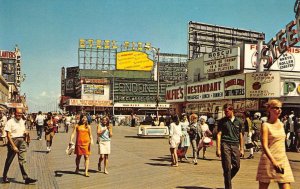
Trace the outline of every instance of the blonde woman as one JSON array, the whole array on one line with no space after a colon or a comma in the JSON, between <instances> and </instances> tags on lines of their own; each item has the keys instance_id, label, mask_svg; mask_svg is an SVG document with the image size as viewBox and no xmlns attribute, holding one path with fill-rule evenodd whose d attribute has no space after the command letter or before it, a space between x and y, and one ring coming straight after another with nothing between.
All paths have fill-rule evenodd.
<instances>
[{"instance_id":1,"label":"blonde woman","mask_svg":"<svg viewBox=\"0 0 300 189\"><path fill-rule=\"evenodd\" d=\"M201 132L201 137L200 141L198 145L198 152L197 152L199 155L199 150L200 152L203 147L203 159L206 159L205 155L206 149L211 144L207 144L206 138L209 138L211 142L212 139L211 138L212 134L210 130L208 125L206 123L206 118L205 116L201 116L200 119L200 124L199 124Z\"/></svg>"},{"instance_id":2,"label":"blonde woman","mask_svg":"<svg viewBox=\"0 0 300 189\"><path fill-rule=\"evenodd\" d=\"M91 154L90 147L92 143L93 145L93 140L91 132L91 128L89 124L88 125L87 116L82 114L81 113L78 124L75 126L70 138L70 143L73 143L73 139L76 133L75 153L76 155L76 161L75 159L76 164L76 168L75 173L79 173L79 166L81 157L83 154L85 161L85 176L88 177L89 177L88 171L89 163L89 155Z\"/></svg>"},{"instance_id":3,"label":"blonde woman","mask_svg":"<svg viewBox=\"0 0 300 189\"><path fill-rule=\"evenodd\" d=\"M285 135L283 123L278 119L281 113L282 103L278 100L274 99L268 101L267 106L267 111L269 114L268 120L262 124L261 137L262 135L262 146L263 150L258 167L257 175L256 180L259 181L259 189L267 189L271 181L278 182L279 189L290 189L290 183L295 181L293 175L286 153L285 148Z\"/></svg>"},{"instance_id":4,"label":"blonde woman","mask_svg":"<svg viewBox=\"0 0 300 189\"><path fill-rule=\"evenodd\" d=\"M108 174L108 169L107 171L108 163L108 156L111 152L110 144L111 142L112 132L112 128L110 124L109 123L109 118L107 117L103 117L100 124L97 127L97 138L99 150L99 156L100 154L98 165L98 170L100 173L101 169L101 164L103 160L104 162L104 173L107 174Z\"/></svg>"}]
</instances>

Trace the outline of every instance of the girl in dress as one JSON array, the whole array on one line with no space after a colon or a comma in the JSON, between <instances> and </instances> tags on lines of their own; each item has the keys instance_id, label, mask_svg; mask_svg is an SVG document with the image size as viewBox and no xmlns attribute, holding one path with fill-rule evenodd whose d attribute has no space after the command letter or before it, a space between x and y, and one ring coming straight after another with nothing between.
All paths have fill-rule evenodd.
<instances>
[{"instance_id":1,"label":"girl in dress","mask_svg":"<svg viewBox=\"0 0 300 189\"><path fill-rule=\"evenodd\" d=\"M104 161L104 173L107 174L108 174L107 168L108 164L108 156L110 153L111 152L110 143L112 135L112 128L109 123L109 118L107 117L103 117L100 124L97 127L97 131L99 152L100 158L99 156L98 169L99 173L101 170L101 162Z\"/></svg>"},{"instance_id":2,"label":"girl in dress","mask_svg":"<svg viewBox=\"0 0 300 189\"><path fill-rule=\"evenodd\" d=\"M176 167L178 166L178 162L177 149L180 143L181 135L182 137L181 125L179 121L179 119L177 115L175 115L172 119L173 122L170 125L170 129L169 142L170 146L171 160L172 161L171 166L175 166Z\"/></svg>"},{"instance_id":3,"label":"girl in dress","mask_svg":"<svg viewBox=\"0 0 300 189\"><path fill-rule=\"evenodd\" d=\"M207 143L205 142L207 142L206 139L210 139L210 141L213 139L209 138L213 135L212 134L210 130L208 125L206 123L206 117L202 116L200 118L200 123L199 125L201 133L201 137L198 147L198 155L201 150L203 147L203 159L206 159L205 155L206 149L211 144Z\"/></svg>"},{"instance_id":4,"label":"girl in dress","mask_svg":"<svg viewBox=\"0 0 300 189\"><path fill-rule=\"evenodd\" d=\"M76 164L76 168L75 173L79 173L79 166L81 157L83 154L85 161L85 176L88 177L89 177L88 171L89 163L89 155L91 154L90 147L92 143L93 145L93 140L91 130L91 128L89 124L88 125L87 116L82 114L81 113L78 124L76 125L75 126L70 138L70 143L73 143L73 139L76 133L76 137L75 150L76 158L75 162Z\"/></svg>"},{"instance_id":5,"label":"girl in dress","mask_svg":"<svg viewBox=\"0 0 300 189\"><path fill-rule=\"evenodd\" d=\"M262 124L261 135L263 152L262 152L258 168L256 180L259 181L259 189L267 189L271 181L278 182L279 188L282 189L290 189L290 183L295 181L293 175L286 153L285 144L285 137L286 139L283 123L278 119L281 113L282 103L278 100L274 99L268 101L267 106L267 111L269 114L268 120Z\"/></svg>"},{"instance_id":6,"label":"girl in dress","mask_svg":"<svg viewBox=\"0 0 300 189\"><path fill-rule=\"evenodd\" d=\"M183 157L184 157L186 161L187 160L186 153L188 149L188 148L190 145L190 139L189 135L187 131L189 126L189 122L187 118L187 115L184 114L182 118L181 125L182 134L181 145L180 147L183 148L183 152L184 156L182 157L179 157L181 162Z\"/></svg>"}]
</instances>

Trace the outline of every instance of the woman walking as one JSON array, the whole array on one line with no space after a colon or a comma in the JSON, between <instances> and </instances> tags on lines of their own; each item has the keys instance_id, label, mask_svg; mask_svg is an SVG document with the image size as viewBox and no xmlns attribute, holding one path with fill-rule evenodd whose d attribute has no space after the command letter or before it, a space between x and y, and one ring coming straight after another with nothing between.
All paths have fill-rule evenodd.
<instances>
[{"instance_id":1,"label":"woman walking","mask_svg":"<svg viewBox=\"0 0 300 189\"><path fill-rule=\"evenodd\" d=\"M175 166L176 167L178 166L178 162L177 149L180 143L181 135L182 137L181 125L179 121L179 119L177 115L176 114L173 118L172 116L172 121L173 121L170 125L170 129L169 142L170 146L171 160L172 161L171 166Z\"/></svg>"},{"instance_id":2,"label":"woman walking","mask_svg":"<svg viewBox=\"0 0 300 189\"><path fill-rule=\"evenodd\" d=\"M268 101L267 106L267 111L269 114L268 120L262 124L262 132L261 130L262 138L262 146L263 150L258 167L257 175L256 180L259 181L259 189L267 189L271 181L278 182L279 188L282 189L290 189L290 183L295 181L293 175L286 153L285 148L285 135L283 123L278 119L281 113L282 103L278 100L274 99Z\"/></svg>"},{"instance_id":3,"label":"woman walking","mask_svg":"<svg viewBox=\"0 0 300 189\"><path fill-rule=\"evenodd\" d=\"M89 155L91 154L90 149L91 144L93 144L93 140L91 132L91 128L87 121L87 116L82 114L81 113L78 124L75 126L70 138L70 143L73 143L73 139L76 133L76 137L75 150L76 158L75 162L76 164L76 168L75 173L79 173L79 166L81 157L83 154L85 161L85 176L88 177L89 177L88 171L89 163Z\"/></svg>"},{"instance_id":4,"label":"woman walking","mask_svg":"<svg viewBox=\"0 0 300 189\"><path fill-rule=\"evenodd\" d=\"M210 130L208 125L206 123L206 117L202 116L200 118L200 123L199 125L201 133L201 137L200 141L198 145L198 153L197 151L198 155L201 150L203 147L203 159L206 159L205 155L206 149L206 148L210 146L211 144L212 139L211 138L212 134Z\"/></svg>"},{"instance_id":5,"label":"woman walking","mask_svg":"<svg viewBox=\"0 0 300 189\"><path fill-rule=\"evenodd\" d=\"M45 123L45 129L44 127L45 133L45 137L47 149L48 154L51 150L52 142L55 134L54 129L56 122L56 120L52 117L52 113L50 112L48 112L47 117L45 121L46 125Z\"/></svg>"},{"instance_id":6,"label":"woman walking","mask_svg":"<svg viewBox=\"0 0 300 189\"><path fill-rule=\"evenodd\" d=\"M101 169L101 164L103 160L104 162L104 173L107 174L108 174L108 169L107 171L108 163L108 156L111 152L110 141L111 143L112 132L112 128L109 123L109 118L107 117L103 117L100 124L97 127L97 133L98 139L97 139L99 150L99 156L100 154L98 165L98 170L100 173Z\"/></svg>"},{"instance_id":7,"label":"woman walking","mask_svg":"<svg viewBox=\"0 0 300 189\"><path fill-rule=\"evenodd\" d=\"M180 157L179 156L180 162L183 157L184 157L186 161L187 160L186 153L188 149L188 148L190 145L190 139L189 135L187 131L189 126L189 122L187 118L187 115L183 115L182 120L180 124L181 124L182 136L180 147L183 149L183 153L181 153L185 156Z\"/></svg>"}]
</instances>

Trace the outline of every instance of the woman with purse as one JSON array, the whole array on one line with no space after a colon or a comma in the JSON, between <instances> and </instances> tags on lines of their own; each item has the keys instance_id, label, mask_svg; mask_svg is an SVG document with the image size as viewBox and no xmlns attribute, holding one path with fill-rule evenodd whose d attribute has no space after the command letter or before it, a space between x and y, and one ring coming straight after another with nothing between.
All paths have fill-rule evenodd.
<instances>
[{"instance_id":1,"label":"woman with purse","mask_svg":"<svg viewBox=\"0 0 300 189\"><path fill-rule=\"evenodd\" d=\"M76 133L75 153L76 155L76 161L75 159L76 164L76 168L75 173L79 173L79 168L81 156L84 156L85 162L85 176L88 177L89 177L88 171L89 163L89 155L91 154L90 147L92 143L93 145L93 140L91 130L91 128L87 121L87 116L81 113L78 124L75 126L70 138L70 144L73 143L73 139Z\"/></svg>"},{"instance_id":2,"label":"woman with purse","mask_svg":"<svg viewBox=\"0 0 300 189\"><path fill-rule=\"evenodd\" d=\"M203 147L203 159L206 159L205 155L206 149L206 148L211 146L212 144L212 140L211 138L212 134L210 130L208 125L206 123L206 117L202 116L200 118L200 124L199 124L201 132L201 136L202 136L199 142L198 147L198 153L200 152Z\"/></svg>"},{"instance_id":3,"label":"woman with purse","mask_svg":"<svg viewBox=\"0 0 300 189\"><path fill-rule=\"evenodd\" d=\"M108 174L107 168L108 166L108 156L111 152L110 144L111 142L112 132L112 128L110 124L109 123L109 118L107 117L103 117L100 124L98 124L97 129L97 141L99 149L99 156L100 154L98 165L98 170L100 173L101 169L101 164L103 160L104 162L104 173L107 174Z\"/></svg>"}]
</instances>

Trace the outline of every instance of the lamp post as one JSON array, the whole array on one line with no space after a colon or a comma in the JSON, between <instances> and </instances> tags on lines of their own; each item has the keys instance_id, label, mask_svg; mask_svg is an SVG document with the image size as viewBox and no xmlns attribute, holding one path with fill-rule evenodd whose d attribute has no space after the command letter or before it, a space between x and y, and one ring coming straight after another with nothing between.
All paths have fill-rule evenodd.
<instances>
[{"instance_id":1,"label":"lamp post","mask_svg":"<svg viewBox=\"0 0 300 189\"><path fill-rule=\"evenodd\" d=\"M102 71L102 73L106 73L110 75L110 77L111 75L113 80L112 83L112 110L113 118L115 114L114 105L114 74L109 73L111 72L106 71Z\"/></svg>"},{"instance_id":2,"label":"lamp post","mask_svg":"<svg viewBox=\"0 0 300 189\"><path fill-rule=\"evenodd\" d=\"M95 84L93 84L93 108L94 114L92 115L95 115Z\"/></svg>"},{"instance_id":3,"label":"lamp post","mask_svg":"<svg viewBox=\"0 0 300 189\"><path fill-rule=\"evenodd\" d=\"M160 83L159 68L159 54L160 48L158 48L152 47L153 51L155 51L157 56L156 70L157 82L157 88L156 103L156 115L158 119L159 116L159 106L160 90Z\"/></svg>"}]
</instances>

